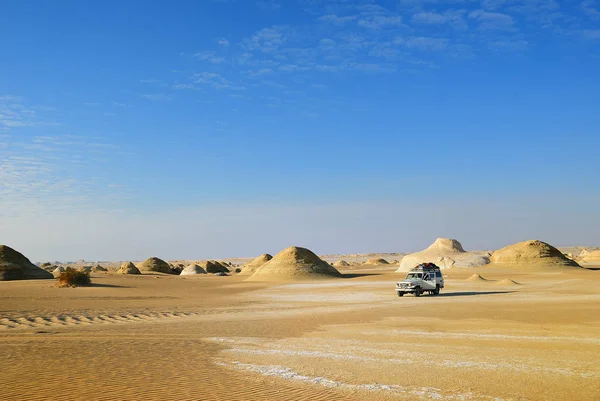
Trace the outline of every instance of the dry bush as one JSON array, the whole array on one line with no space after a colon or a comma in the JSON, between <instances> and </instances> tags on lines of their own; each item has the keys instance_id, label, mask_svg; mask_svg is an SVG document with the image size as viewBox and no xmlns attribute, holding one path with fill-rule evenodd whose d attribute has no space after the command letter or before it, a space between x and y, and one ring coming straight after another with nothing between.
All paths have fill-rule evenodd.
<instances>
[{"instance_id":1,"label":"dry bush","mask_svg":"<svg viewBox=\"0 0 600 401\"><path fill-rule=\"evenodd\" d=\"M79 271L69 268L65 271L60 273L57 279L58 283L57 284L58 287L71 287L86 286L91 284L91 281L89 272Z\"/></svg>"}]
</instances>

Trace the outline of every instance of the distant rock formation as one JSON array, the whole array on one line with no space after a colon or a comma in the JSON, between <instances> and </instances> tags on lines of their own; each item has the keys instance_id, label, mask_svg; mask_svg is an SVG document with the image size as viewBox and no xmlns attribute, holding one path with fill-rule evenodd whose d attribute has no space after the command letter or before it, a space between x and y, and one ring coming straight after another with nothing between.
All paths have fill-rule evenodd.
<instances>
[{"instance_id":1,"label":"distant rock formation","mask_svg":"<svg viewBox=\"0 0 600 401\"><path fill-rule=\"evenodd\" d=\"M207 274L206 270L202 267L196 264L191 264L187 266L181 271L180 275L192 275Z\"/></svg>"},{"instance_id":2,"label":"distant rock formation","mask_svg":"<svg viewBox=\"0 0 600 401\"><path fill-rule=\"evenodd\" d=\"M150 272L173 273L171 268L168 263L163 260L156 257L150 257L143 262L137 266L140 271Z\"/></svg>"},{"instance_id":3,"label":"distant rock formation","mask_svg":"<svg viewBox=\"0 0 600 401\"><path fill-rule=\"evenodd\" d=\"M564 255L556 248L549 244L538 240L527 240L529 241L520 242L516 244L510 245L494 252L490 259L492 263L509 266L535 267L544 266L580 267L578 263L568 258Z\"/></svg>"},{"instance_id":4,"label":"distant rock formation","mask_svg":"<svg viewBox=\"0 0 600 401\"><path fill-rule=\"evenodd\" d=\"M364 264L369 265L389 265L389 263L387 260L380 258L373 258L365 261Z\"/></svg>"},{"instance_id":5,"label":"distant rock formation","mask_svg":"<svg viewBox=\"0 0 600 401\"><path fill-rule=\"evenodd\" d=\"M269 254L265 253L257 257L250 262L243 266L242 265L241 273L244 274L251 274L255 272L255 271L273 258L273 256Z\"/></svg>"},{"instance_id":6,"label":"distant rock formation","mask_svg":"<svg viewBox=\"0 0 600 401\"><path fill-rule=\"evenodd\" d=\"M578 259L579 264L587 266L588 265L596 266L600 266L600 250L591 251L591 252L586 250L584 254Z\"/></svg>"},{"instance_id":7,"label":"distant rock formation","mask_svg":"<svg viewBox=\"0 0 600 401\"><path fill-rule=\"evenodd\" d=\"M272 280L277 281L304 280L330 278L338 278L342 275L332 266L321 259L311 251L305 248L292 246L281 251L275 257L259 268L255 272L248 280L261 281L268 281Z\"/></svg>"},{"instance_id":8,"label":"distant rock formation","mask_svg":"<svg viewBox=\"0 0 600 401\"><path fill-rule=\"evenodd\" d=\"M35 265L27 258L22 254L10 247L5 245L0 245L0 281L11 280L38 279L53 279L53 274Z\"/></svg>"},{"instance_id":9,"label":"distant rock formation","mask_svg":"<svg viewBox=\"0 0 600 401\"><path fill-rule=\"evenodd\" d=\"M141 273L139 269L131 262L126 262L121 265L117 272L119 274L129 274L140 275Z\"/></svg>"},{"instance_id":10,"label":"distant rock formation","mask_svg":"<svg viewBox=\"0 0 600 401\"><path fill-rule=\"evenodd\" d=\"M485 265L490 262L489 257L478 253L466 252L460 242L454 239L438 238L434 243L424 250L404 256L400 262L400 266L397 272L406 272L418 265L418 264L430 262L434 263L442 269L449 268L454 266L459 267L475 267Z\"/></svg>"}]
</instances>

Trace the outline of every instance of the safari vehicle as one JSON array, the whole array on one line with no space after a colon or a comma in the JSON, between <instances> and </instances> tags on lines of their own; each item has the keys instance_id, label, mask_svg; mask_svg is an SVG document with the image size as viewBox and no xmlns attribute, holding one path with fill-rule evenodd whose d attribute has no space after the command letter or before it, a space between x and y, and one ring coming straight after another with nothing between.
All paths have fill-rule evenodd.
<instances>
[{"instance_id":1,"label":"safari vehicle","mask_svg":"<svg viewBox=\"0 0 600 401\"><path fill-rule=\"evenodd\" d=\"M436 265L432 263L424 263L418 265L409 271L405 280L397 283L395 290L398 296L401 297L407 293L412 293L417 297L427 291L433 295L438 295L443 287L444 289L444 280L440 268Z\"/></svg>"}]
</instances>

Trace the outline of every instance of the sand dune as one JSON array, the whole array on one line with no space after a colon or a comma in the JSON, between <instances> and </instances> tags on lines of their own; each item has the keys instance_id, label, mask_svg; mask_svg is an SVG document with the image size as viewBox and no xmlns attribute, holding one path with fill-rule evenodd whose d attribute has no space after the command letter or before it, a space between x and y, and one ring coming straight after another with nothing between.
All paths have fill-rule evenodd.
<instances>
[{"instance_id":1,"label":"sand dune","mask_svg":"<svg viewBox=\"0 0 600 401\"><path fill-rule=\"evenodd\" d=\"M501 279L503 280L499 280L493 284L499 285L506 286L522 285L520 283L510 279Z\"/></svg>"},{"instance_id":2,"label":"sand dune","mask_svg":"<svg viewBox=\"0 0 600 401\"><path fill-rule=\"evenodd\" d=\"M476 274L474 274L467 278L467 281L489 281L480 275Z\"/></svg>"}]
</instances>

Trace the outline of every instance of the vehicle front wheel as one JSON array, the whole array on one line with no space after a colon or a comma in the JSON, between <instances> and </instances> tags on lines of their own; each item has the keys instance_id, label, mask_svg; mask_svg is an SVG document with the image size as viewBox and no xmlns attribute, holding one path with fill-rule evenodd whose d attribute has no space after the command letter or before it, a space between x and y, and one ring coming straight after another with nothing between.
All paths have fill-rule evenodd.
<instances>
[{"instance_id":1,"label":"vehicle front wheel","mask_svg":"<svg viewBox=\"0 0 600 401\"><path fill-rule=\"evenodd\" d=\"M403 292L397 292L398 297L401 297L405 294Z\"/></svg>"},{"instance_id":2,"label":"vehicle front wheel","mask_svg":"<svg viewBox=\"0 0 600 401\"><path fill-rule=\"evenodd\" d=\"M433 295L439 295L440 291L440 289L439 285L436 285L436 287L434 291L433 290Z\"/></svg>"},{"instance_id":3,"label":"vehicle front wheel","mask_svg":"<svg viewBox=\"0 0 600 401\"><path fill-rule=\"evenodd\" d=\"M414 292L415 297L419 297L421 294L421 289L417 287Z\"/></svg>"}]
</instances>

